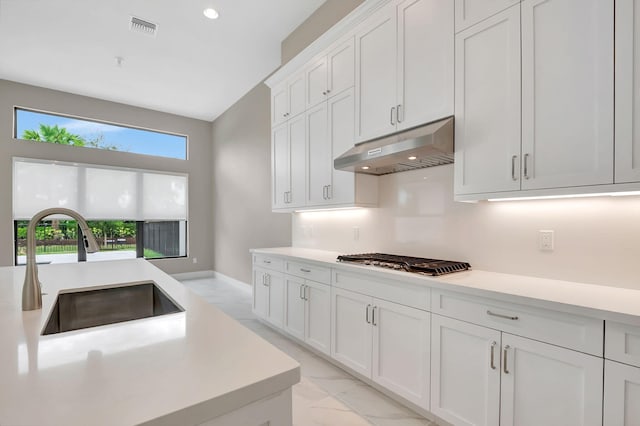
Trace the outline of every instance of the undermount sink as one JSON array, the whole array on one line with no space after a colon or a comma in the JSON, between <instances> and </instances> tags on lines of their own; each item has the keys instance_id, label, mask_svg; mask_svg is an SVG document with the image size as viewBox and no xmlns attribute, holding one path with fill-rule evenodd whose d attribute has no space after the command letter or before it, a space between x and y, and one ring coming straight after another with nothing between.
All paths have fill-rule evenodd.
<instances>
[{"instance_id":1,"label":"undermount sink","mask_svg":"<svg viewBox=\"0 0 640 426\"><path fill-rule=\"evenodd\" d=\"M110 324L180 312L185 310L170 298L152 281L140 283L119 285L120 286L91 290L84 290L59 294L42 334L46 335Z\"/></svg>"}]
</instances>

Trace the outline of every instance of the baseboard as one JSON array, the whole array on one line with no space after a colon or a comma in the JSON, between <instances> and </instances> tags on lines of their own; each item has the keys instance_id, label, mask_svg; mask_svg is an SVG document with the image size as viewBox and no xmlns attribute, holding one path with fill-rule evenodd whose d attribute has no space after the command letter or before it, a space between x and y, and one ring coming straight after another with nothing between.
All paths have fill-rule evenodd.
<instances>
[{"instance_id":1,"label":"baseboard","mask_svg":"<svg viewBox=\"0 0 640 426\"><path fill-rule=\"evenodd\" d=\"M252 286L249 284L244 282L228 276L219 272L215 271L211 271L214 273L212 274L213 278L215 278L222 279L237 285L246 286Z\"/></svg>"},{"instance_id":2,"label":"baseboard","mask_svg":"<svg viewBox=\"0 0 640 426\"><path fill-rule=\"evenodd\" d=\"M171 274L172 277L177 280L188 280L193 279L210 278L215 276L215 272L212 270L205 270L203 271L199 271L180 273L175 274Z\"/></svg>"}]
</instances>

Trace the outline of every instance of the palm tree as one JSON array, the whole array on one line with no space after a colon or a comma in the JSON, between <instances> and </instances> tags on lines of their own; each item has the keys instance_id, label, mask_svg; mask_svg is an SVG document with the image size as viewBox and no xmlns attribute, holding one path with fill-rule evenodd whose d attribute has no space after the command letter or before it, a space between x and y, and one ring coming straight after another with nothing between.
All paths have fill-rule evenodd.
<instances>
[{"instance_id":1,"label":"palm tree","mask_svg":"<svg viewBox=\"0 0 640 426\"><path fill-rule=\"evenodd\" d=\"M22 137L23 139L66 145L81 146L85 146L86 142L81 136L69 132L66 128L55 125L51 126L43 124L39 124L39 131L35 130L24 130Z\"/></svg>"}]
</instances>

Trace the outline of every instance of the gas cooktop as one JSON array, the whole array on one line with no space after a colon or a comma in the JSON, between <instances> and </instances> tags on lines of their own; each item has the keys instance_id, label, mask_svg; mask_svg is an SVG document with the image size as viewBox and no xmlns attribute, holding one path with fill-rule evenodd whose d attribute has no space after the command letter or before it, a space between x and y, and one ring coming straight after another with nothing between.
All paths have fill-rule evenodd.
<instances>
[{"instance_id":1,"label":"gas cooktop","mask_svg":"<svg viewBox=\"0 0 640 426\"><path fill-rule=\"evenodd\" d=\"M432 259L377 253L366 253L360 254L341 255L336 259L341 262L345 262L377 266L398 270L404 270L408 272L419 273L427 275L437 276L471 269L471 264L464 262Z\"/></svg>"}]
</instances>

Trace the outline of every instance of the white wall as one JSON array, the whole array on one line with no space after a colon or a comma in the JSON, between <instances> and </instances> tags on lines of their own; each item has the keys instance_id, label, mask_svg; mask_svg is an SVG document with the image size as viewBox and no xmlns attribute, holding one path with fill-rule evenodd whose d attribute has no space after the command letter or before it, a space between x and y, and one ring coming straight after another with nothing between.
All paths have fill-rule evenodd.
<instances>
[{"instance_id":1,"label":"white wall","mask_svg":"<svg viewBox=\"0 0 640 426\"><path fill-rule=\"evenodd\" d=\"M640 271L637 267L640 256L640 197L609 197L551 200L467 203L453 202L453 164L378 177L380 192L379 208L342 211L295 213L293 221L293 246L333 250L345 253L374 251L467 261L477 269L640 289ZM555 252L538 251L538 230L555 230ZM359 227L360 241L353 241L353 227Z\"/></svg>"}]
</instances>

